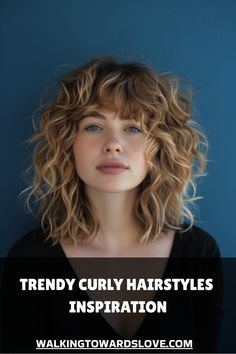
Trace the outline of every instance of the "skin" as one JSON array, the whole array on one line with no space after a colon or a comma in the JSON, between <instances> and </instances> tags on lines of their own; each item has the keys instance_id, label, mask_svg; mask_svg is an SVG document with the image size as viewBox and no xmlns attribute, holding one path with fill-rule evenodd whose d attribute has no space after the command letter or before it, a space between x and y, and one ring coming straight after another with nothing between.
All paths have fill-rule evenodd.
<instances>
[{"instance_id":1,"label":"skin","mask_svg":"<svg viewBox=\"0 0 236 354\"><path fill-rule=\"evenodd\" d=\"M150 241L144 245L140 244L141 232L134 210L138 187L147 174L147 166L145 158L145 134L142 130L140 123L133 120L121 120L118 114L105 110L100 110L95 115L86 117L80 121L78 131L73 144L73 151L77 173L85 185L85 190L93 210L99 222L100 227L95 239L82 242L79 247L63 242L62 246L67 256L72 257L155 257L160 256L165 257L169 256L174 234L162 235L158 240ZM101 172L97 167L105 161L121 161L127 168L120 173L114 175Z\"/></svg>"},{"instance_id":2,"label":"skin","mask_svg":"<svg viewBox=\"0 0 236 354\"><path fill-rule=\"evenodd\" d=\"M98 116L89 116L84 118L79 125L79 130L73 145L73 151L78 175L84 181L87 193L91 195L94 191L102 193L119 193L126 192L126 195L133 194L133 189L137 189L138 185L144 180L147 172L144 149L145 136L139 123L132 120L121 120L118 115L111 112L100 111ZM97 166L107 160L116 160L124 164L127 168L125 171L117 175L105 174L100 171Z\"/></svg>"},{"instance_id":3,"label":"skin","mask_svg":"<svg viewBox=\"0 0 236 354\"><path fill-rule=\"evenodd\" d=\"M79 176L84 183L86 193L100 226L98 233L94 239L82 242L77 246L62 240L61 245L67 257L167 257L171 251L174 238L174 232L162 235L156 240L150 241L145 244L140 244L141 231L136 217L134 213L134 207L139 185L144 180L147 173L147 166L145 158L145 135L139 123L131 120L121 120L119 116L112 112L100 110L98 116L87 117L80 122L79 129L74 141L73 148L76 169ZM143 321L145 314L135 314L124 316L120 314L104 314L103 315L108 323L121 335L128 338L133 336ZM110 174L104 173L97 168L102 163L109 160L122 162L127 168L119 174ZM146 291L142 298L147 301L154 299L155 293ZM122 301L122 293L115 292L115 300ZM165 258L161 268L158 275L163 274L166 264ZM92 293L89 297L95 300L97 295Z\"/></svg>"}]
</instances>

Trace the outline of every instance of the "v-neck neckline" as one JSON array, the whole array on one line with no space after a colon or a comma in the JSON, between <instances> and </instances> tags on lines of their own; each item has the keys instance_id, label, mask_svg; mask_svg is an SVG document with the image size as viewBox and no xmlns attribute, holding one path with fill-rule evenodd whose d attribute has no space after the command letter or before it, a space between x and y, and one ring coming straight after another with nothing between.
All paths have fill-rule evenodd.
<instances>
[{"instance_id":1,"label":"v-neck neckline","mask_svg":"<svg viewBox=\"0 0 236 354\"><path fill-rule=\"evenodd\" d=\"M179 240L179 237L180 235L178 230L176 230L173 239L173 241L169 257L165 257L169 259L170 258L176 257L177 244ZM67 257L67 256L60 243L60 242L53 247L57 248L55 250L57 254L57 257L62 258L67 258L65 259L72 258L77 258L75 257ZM108 258L113 259L109 257L84 257L84 259L96 259L100 258L103 259L105 258L110 259ZM118 257L116 258L125 259L130 257ZM149 258L147 257L132 257L134 258L138 258ZM157 257L149 257L152 258L159 258ZM79 256L78 259L80 258ZM163 258L165 258L164 256Z\"/></svg>"},{"instance_id":2,"label":"v-neck neckline","mask_svg":"<svg viewBox=\"0 0 236 354\"><path fill-rule=\"evenodd\" d=\"M178 247L177 246L179 239L179 234L178 230L176 230L174 235L171 249L164 271L162 277L164 279L168 273L168 271L170 264L170 259L176 257L176 251ZM75 269L74 271L73 267L65 253L60 243L59 243L54 247L57 247L57 254L58 256L67 260L67 263L75 277L78 281L80 279L79 274L76 274ZM120 338L126 338L119 333L106 319L100 312L96 314L104 324L110 328L114 334ZM138 327L132 336L127 338L130 339L135 338L148 320L148 318L150 314L146 313L143 319ZM91 299L88 294L87 291L84 291L84 296L86 297L87 301L91 301ZM157 296L157 291L156 291L152 300L153 301L155 301ZM126 259L121 257L120 259ZM145 260L145 257L141 258ZM150 258L154 258L156 257L152 257Z\"/></svg>"}]
</instances>

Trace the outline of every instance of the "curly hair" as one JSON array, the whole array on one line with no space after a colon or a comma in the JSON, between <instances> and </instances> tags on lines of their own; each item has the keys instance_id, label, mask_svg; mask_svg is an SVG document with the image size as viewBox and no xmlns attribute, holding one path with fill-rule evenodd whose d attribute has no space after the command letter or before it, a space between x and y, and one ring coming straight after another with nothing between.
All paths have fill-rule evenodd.
<instances>
[{"instance_id":1,"label":"curly hair","mask_svg":"<svg viewBox=\"0 0 236 354\"><path fill-rule=\"evenodd\" d=\"M186 81L174 75L166 73L159 73L143 64L126 62L120 64L113 57L97 57L66 75L59 80L57 89L53 98L41 108L39 131L28 141L35 143L33 162L34 175L28 188L24 192L27 196L27 207L34 213L32 205L36 206L36 215L40 218L42 227L55 244L65 238L78 242L96 234L100 227L84 191L83 184L76 171L72 147L77 132L80 119L102 108L119 113L120 119L134 119L142 124L145 134L145 153L148 169L146 177L139 186L135 208L135 212L142 231L141 242L157 238L161 232L180 228L186 218L190 221L189 228L193 225L194 217L191 207L196 199L196 177L203 175L206 162L207 139L192 120L192 111L191 107L192 89Z\"/></svg>"}]
</instances>

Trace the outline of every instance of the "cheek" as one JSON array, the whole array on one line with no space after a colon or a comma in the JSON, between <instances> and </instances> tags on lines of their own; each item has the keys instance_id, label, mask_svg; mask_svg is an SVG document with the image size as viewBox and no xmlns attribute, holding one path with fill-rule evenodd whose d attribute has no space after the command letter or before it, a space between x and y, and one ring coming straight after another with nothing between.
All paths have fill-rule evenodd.
<instances>
[{"instance_id":1,"label":"cheek","mask_svg":"<svg viewBox=\"0 0 236 354\"><path fill-rule=\"evenodd\" d=\"M83 163L87 161L88 156L87 156L90 150L87 145L85 141L84 143L82 140L78 140L74 142L73 147L73 151L74 159L76 164L77 170L79 166L83 165Z\"/></svg>"},{"instance_id":2,"label":"cheek","mask_svg":"<svg viewBox=\"0 0 236 354\"><path fill-rule=\"evenodd\" d=\"M134 146L132 151L132 155L131 157L132 159L135 163L139 171L142 175L146 176L148 169L146 158L146 155L144 146L141 144Z\"/></svg>"},{"instance_id":3,"label":"cheek","mask_svg":"<svg viewBox=\"0 0 236 354\"><path fill-rule=\"evenodd\" d=\"M145 149L143 144L136 144L135 146L134 144L132 151L133 155L135 155L139 158L141 158L145 159Z\"/></svg>"},{"instance_id":4,"label":"cheek","mask_svg":"<svg viewBox=\"0 0 236 354\"><path fill-rule=\"evenodd\" d=\"M84 135L78 136L77 136L73 144L73 151L75 155L81 154L83 158L83 154L89 154L90 151L98 151L99 145L99 141L98 143L97 139L88 139L88 138L83 136Z\"/></svg>"},{"instance_id":5,"label":"cheek","mask_svg":"<svg viewBox=\"0 0 236 354\"><path fill-rule=\"evenodd\" d=\"M73 146L73 152L76 157L80 157L79 156L81 153L81 151L85 151L85 145L80 142L81 143L75 143Z\"/></svg>"}]
</instances>

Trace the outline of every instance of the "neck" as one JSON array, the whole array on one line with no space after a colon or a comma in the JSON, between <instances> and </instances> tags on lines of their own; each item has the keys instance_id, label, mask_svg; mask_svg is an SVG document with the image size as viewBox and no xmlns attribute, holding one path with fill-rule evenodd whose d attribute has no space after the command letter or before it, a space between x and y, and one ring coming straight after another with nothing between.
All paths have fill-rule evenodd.
<instances>
[{"instance_id":1,"label":"neck","mask_svg":"<svg viewBox=\"0 0 236 354\"><path fill-rule=\"evenodd\" d=\"M114 193L105 193L93 189L87 188L86 193L94 213L100 225L98 233L94 241L94 245L105 249L118 250L126 249L134 246L138 244L140 239L140 229L134 211L134 207L137 196L137 190L135 189L128 192Z\"/></svg>"}]
</instances>

